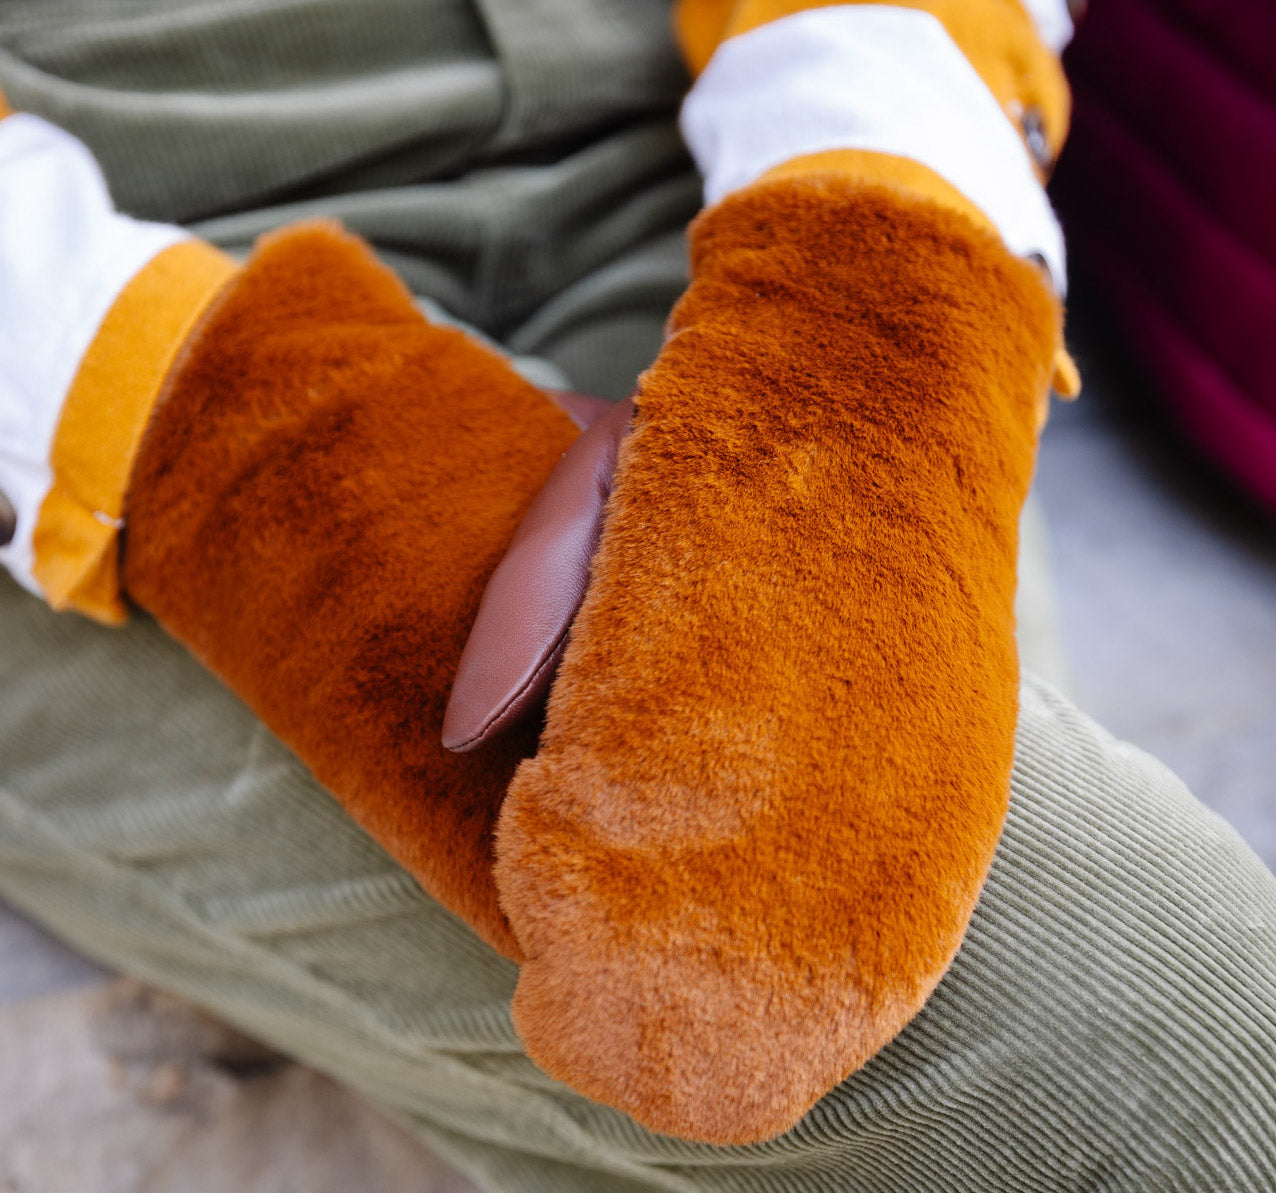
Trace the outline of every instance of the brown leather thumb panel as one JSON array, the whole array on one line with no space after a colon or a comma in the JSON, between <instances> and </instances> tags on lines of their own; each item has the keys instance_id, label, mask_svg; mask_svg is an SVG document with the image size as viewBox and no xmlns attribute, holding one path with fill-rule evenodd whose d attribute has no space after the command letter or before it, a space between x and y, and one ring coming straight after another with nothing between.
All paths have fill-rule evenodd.
<instances>
[{"instance_id":1,"label":"brown leather thumb panel","mask_svg":"<svg viewBox=\"0 0 1276 1193\"><path fill-rule=\"evenodd\" d=\"M521 721L540 713L565 646L569 628L586 592L592 558L597 547L620 444L632 418L633 402L625 399L595 421L567 451L518 528L509 549L487 584L473 629L462 654L444 718L442 739L446 749L464 753L486 744Z\"/></svg>"}]
</instances>

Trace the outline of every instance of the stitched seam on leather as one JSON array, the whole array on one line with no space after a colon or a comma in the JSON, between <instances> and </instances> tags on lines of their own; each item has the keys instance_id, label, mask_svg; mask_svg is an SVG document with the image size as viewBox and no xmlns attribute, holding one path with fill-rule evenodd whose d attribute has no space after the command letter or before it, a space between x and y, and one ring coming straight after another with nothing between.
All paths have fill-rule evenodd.
<instances>
[{"instance_id":1,"label":"stitched seam on leather","mask_svg":"<svg viewBox=\"0 0 1276 1193\"><path fill-rule=\"evenodd\" d=\"M457 751L480 741L505 714L537 681L554 660L570 629L570 624L555 638L552 646L539 666L524 682L501 706L498 711L493 713L474 734L462 741L458 747L452 748Z\"/></svg>"}]
</instances>

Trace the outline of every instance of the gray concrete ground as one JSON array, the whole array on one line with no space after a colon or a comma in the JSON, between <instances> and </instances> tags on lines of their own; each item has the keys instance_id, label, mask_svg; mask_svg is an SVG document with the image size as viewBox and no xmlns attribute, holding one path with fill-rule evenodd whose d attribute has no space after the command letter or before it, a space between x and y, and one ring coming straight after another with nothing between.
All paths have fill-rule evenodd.
<instances>
[{"instance_id":1,"label":"gray concrete ground","mask_svg":"<svg viewBox=\"0 0 1276 1193\"><path fill-rule=\"evenodd\" d=\"M1062 632L1075 699L1109 728L1165 759L1205 801L1230 818L1270 866L1276 869L1276 526L1228 491L1164 432L1150 429L1133 385L1081 328L1079 339L1088 391L1074 406L1057 408L1043 445L1037 488L1050 525ZM216 1059L227 1048L222 1037L197 1016L110 979L23 920L0 907L0 1193L275 1193L361 1187L388 1193L458 1193L470 1187L403 1134L321 1078L275 1060L235 1072Z\"/></svg>"},{"instance_id":2,"label":"gray concrete ground","mask_svg":"<svg viewBox=\"0 0 1276 1193\"><path fill-rule=\"evenodd\" d=\"M0 1193L351 1193L474 1193L474 1188L395 1125L325 1079L248 1040L174 999L120 978L9 1005L0 1016Z\"/></svg>"}]
</instances>

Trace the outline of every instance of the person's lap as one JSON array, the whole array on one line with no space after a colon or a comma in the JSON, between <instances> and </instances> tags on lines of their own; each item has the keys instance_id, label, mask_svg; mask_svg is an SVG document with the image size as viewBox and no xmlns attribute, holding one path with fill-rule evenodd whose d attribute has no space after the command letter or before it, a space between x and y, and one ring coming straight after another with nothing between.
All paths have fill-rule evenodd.
<instances>
[{"instance_id":1,"label":"person's lap","mask_svg":"<svg viewBox=\"0 0 1276 1193\"><path fill-rule=\"evenodd\" d=\"M142 616L118 632L52 613L0 577L0 894L97 959L185 995L369 1096L492 1189L571 1190L1269 1190L1276 1186L1276 881L1232 832L1152 759L1109 738L1046 685L1025 680L1011 818L965 946L926 1009L875 1061L831 1093L786 1137L750 1148L718 1149L659 1138L542 1076L523 1055L507 1012L517 972L417 888L233 696ZM531 29L522 2L440 0L422 9L388 0L372 12L322 4L202 5L198 29L158 0L146 20L65 22L42 0L9 13L0 80L21 107L70 116L136 214L187 222L211 209L223 214L196 230L240 250L260 231L304 214L339 217L377 244L418 293L448 304L514 349L552 358L578 388L620 396L649 358L684 277L679 230L695 209L699 187L669 121L682 86L663 6L545 0ZM348 48L347 74L325 59L311 85L331 96L302 110L284 90L263 89L241 47L292 47L299 20ZM428 112L382 101L406 54L424 92L452 98ZM172 75L171 43L215 74L198 97ZM317 161L312 198L256 210L306 180L306 153ZM114 102L115 86L146 87L147 104ZM289 162L302 177L274 177ZM106 83L92 64L110 59Z\"/></svg>"},{"instance_id":2,"label":"person's lap","mask_svg":"<svg viewBox=\"0 0 1276 1193\"><path fill-rule=\"evenodd\" d=\"M366 1094L483 1182L500 1189L1158 1189L1269 1189L1276 1178L1276 881L1233 833L1151 758L1108 737L1041 681L1025 679L1011 817L961 955L922 1014L877 1059L827 1096L788 1136L750 1148L718 1149L657 1137L542 1076L522 1054L507 1009L517 972L417 888L237 700L144 617L119 632L53 614L3 580L0 709L0 894L94 957L185 995Z\"/></svg>"}]
</instances>

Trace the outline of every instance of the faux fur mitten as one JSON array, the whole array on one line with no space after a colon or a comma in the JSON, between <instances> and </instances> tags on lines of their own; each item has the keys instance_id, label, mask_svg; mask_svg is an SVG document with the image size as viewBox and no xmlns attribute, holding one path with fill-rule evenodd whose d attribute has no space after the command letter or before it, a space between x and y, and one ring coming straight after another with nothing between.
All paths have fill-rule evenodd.
<instances>
[{"instance_id":1,"label":"faux fur mitten","mask_svg":"<svg viewBox=\"0 0 1276 1193\"><path fill-rule=\"evenodd\" d=\"M640 384L634 428L623 445L592 579L553 688L539 753L518 770L497 825L497 886L525 958L513 1010L528 1053L553 1075L660 1132L730 1144L776 1135L890 1039L918 1010L955 955L995 849L1007 804L1019 680L1013 618L1018 517L1033 467L1037 428L1061 339L1059 303L1036 267L1012 256L993 233L951 209L830 176L761 183L727 199L693 225L693 284L673 314L667 346Z\"/></svg>"},{"instance_id":2,"label":"faux fur mitten","mask_svg":"<svg viewBox=\"0 0 1276 1193\"><path fill-rule=\"evenodd\" d=\"M491 828L516 762L534 749L534 729L518 730L481 754L451 755L439 743L446 694L484 585L532 498L577 432L569 418L497 356L456 330L428 325L403 287L362 243L333 227L311 225L267 238L208 315L172 374L140 448L128 488L123 571L126 591L241 695L383 845L437 897L502 952L518 955L491 882Z\"/></svg>"}]
</instances>

